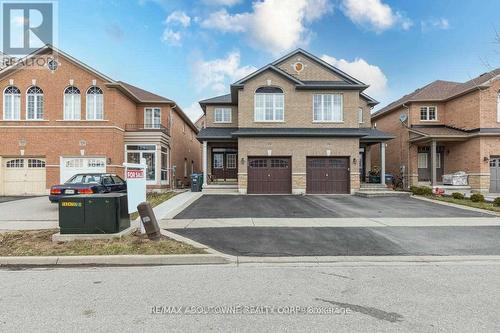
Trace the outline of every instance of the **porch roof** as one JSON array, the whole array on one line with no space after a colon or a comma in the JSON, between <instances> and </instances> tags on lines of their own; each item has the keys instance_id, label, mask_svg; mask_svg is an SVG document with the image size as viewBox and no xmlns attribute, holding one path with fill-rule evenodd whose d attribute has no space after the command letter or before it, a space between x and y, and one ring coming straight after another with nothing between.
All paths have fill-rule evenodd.
<instances>
[{"instance_id":1,"label":"porch roof","mask_svg":"<svg viewBox=\"0 0 500 333\"><path fill-rule=\"evenodd\" d=\"M217 140L226 140L237 139L231 134L234 132L238 130L238 128L230 127L210 127L206 128L202 128L197 135L198 141Z\"/></svg>"},{"instance_id":2,"label":"porch roof","mask_svg":"<svg viewBox=\"0 0 500 333\"><path fill-rule=\"evenodd\" d=\"M445 141L460 141L467 140L470 136L470 132L447 126L443 125L430 125L426 126L425 125L421 126L414 126L409 128L410 132L414 134L410 139L411 142L424 141L435 139Z\"/></svg>"}]
</instances>

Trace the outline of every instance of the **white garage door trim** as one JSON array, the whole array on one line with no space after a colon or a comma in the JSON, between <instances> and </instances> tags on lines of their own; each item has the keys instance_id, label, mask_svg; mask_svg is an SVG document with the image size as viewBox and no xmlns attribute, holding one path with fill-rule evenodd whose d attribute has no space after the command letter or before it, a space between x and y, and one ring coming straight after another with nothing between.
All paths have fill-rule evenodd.
<instances>
[{"instance_id":1,"label":"white garage door trim","mask_svg":"<svg viewBox=\"0 0 500 333\"><path fill-rule=\"evenodd\" d=\"M46 163L44 158L34 157L24 158L26 157L18 156L20 157L4 158L0 167L2 168L2 182L0 185L2 194L7 196L24 195L43 195L47 194L46 185Z\"/></svg>"},{"instance_id":2,"label":"white garage door trim","mask_svg":"<svg viewBox=\"0 0 500 333\"><path fill-rule=\"evenodd\" d=\"M106 157L60 157L60 180L61 184L65 182L70 179L73 175L80 173L106 173Z\"/></svg>"}]
</instances>

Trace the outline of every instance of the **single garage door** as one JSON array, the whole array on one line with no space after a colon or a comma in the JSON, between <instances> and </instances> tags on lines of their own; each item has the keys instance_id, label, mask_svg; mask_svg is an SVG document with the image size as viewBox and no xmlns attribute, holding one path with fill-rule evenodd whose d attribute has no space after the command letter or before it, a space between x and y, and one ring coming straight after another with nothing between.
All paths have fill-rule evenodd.
<instances>
[{"instance_id":1,"label":"single garage door","mask_svg":"<svg viewBox=\"0 0 500 333\"><path fill-rule=\"evenodd\" d=\"M490 157L490 192L493 193L500 193L500 157Z\"/></svg>"},{"instance_id":2,"label":"single garage door","mask_svg":"<svg viewBox=\"0 0 500 333\"><path fill-rule=\"evenodd\" d=\"M70 178L76 174L83 173L106 173L106 158L102 157L94 157L90 158L61 158L60 177L60 182L63 183L70 179Z\"/></svg>"},{"instance_id":3,"label":"single garage door","mask_svg":"<svg viewBox=\"0 0 500 333\"><path fill-rule=\"evenodd\" d=\"M306 192L312 194L346 194L350 193L350 182L349 159L348 157L307 157L307 177Z\"/></svg>"},{"instance_id":4,"label":"single garage door","mask_svg":"<svg viewBox=\"0 0 500 333\"><path fill-rule=\"evenodd\" d=\"M46 187L46 172L45 159L41 158L26 158L19 157L15 158L5 158L2 166L3 170L3 185L3 195L9 196L26 195L43 195L47 194Z\"/></svg>"},{"instance_id":5,"label":"single garage door","mask_svg":"<svg viewBox=\"0 0 500 333\"><path fill-rule=\"evenodd\" d=\"M291 194L291 161L290 157L252 157L248 159L248 184L247 193L252 194Z\"/></svg>"}]
</instances>

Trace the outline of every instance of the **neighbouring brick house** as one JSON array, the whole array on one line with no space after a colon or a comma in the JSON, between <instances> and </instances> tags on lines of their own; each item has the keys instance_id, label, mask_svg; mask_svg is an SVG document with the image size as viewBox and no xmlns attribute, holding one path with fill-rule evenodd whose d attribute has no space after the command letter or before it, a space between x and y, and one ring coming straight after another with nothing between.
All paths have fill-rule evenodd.
<instances>
[{"instance_id":1,"label":"neighbouring brick house","mask_svg":"<svg viewBox=\"0 0 500 333\"><path fill-rule=\"evenodd\" d=\"M67 54L48 45L29 57L45 58L48 64L41 66L8 67L0 71L0 105L4 106L0 123L0 195L37 195L46 194L51 185L63 182L76 173L85 172L108 172L123 176L123 162L139 162L142 157L147 161L147 185L150 190L159 190L188 184L191 172L200 170L200 144L196 139L197 129L175 102L120 81L116 81L102 74Z\"/></svg>"},{"instance_id":2,"label":"neighbouring brick house","mask_svg":"<svg viewBox=\"0 0 500 333\"><path fill-rule=\"evenodd\" d=\"M231 85L229 94L199 101L205 116L204 125L197 137L203 144L203 154L204 190L233 187L241 193L351 193L360 188L360 181L364 181L370 164L370 147L387 141L392 137L370 127L370 110L378 103L363 92L368 86L304 50L298 49L245 77Z\"/></svg>"},{"instance_id":3,"label":"neighbouring brick house","mask_svg":"<svg viewBox=\"0 0 500 333\"><path fill-rule=\"evenodd\" d=\"M372 115L372 122L379 129L393 134L396 138L387 143L386 156L387 171L394 174L403 174L409 185L423 184L436 186L441 185L443 175L463 171L468 174L468 183L473 191L500 193L500 67L463 83L438 80L418 89L383 108ZM373 150L372 162L378 163L377 151Z\"/></svg>"}]
</instances>

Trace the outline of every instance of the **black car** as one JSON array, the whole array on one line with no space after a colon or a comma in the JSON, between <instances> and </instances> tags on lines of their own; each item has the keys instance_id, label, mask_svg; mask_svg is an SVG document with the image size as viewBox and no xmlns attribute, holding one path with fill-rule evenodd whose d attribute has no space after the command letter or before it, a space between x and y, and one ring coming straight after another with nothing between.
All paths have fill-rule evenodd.
<instances>
[{"instance_id":1,"label":"black car","mask_svg":"<svg viewBox=\"0 0 500 333\"><path fill-rule=\"evenodd\" d=\"M127 193L127 186L125 181L118 176L113 174L93 173L89 173L87 174L77 174L72 177L62 185L56 185L52 186L50 191L49 200L54 203L59 201L61 197L71 195L81 195L99 193L107 193L116 192Z\"/></svg>"}]
</instances>

